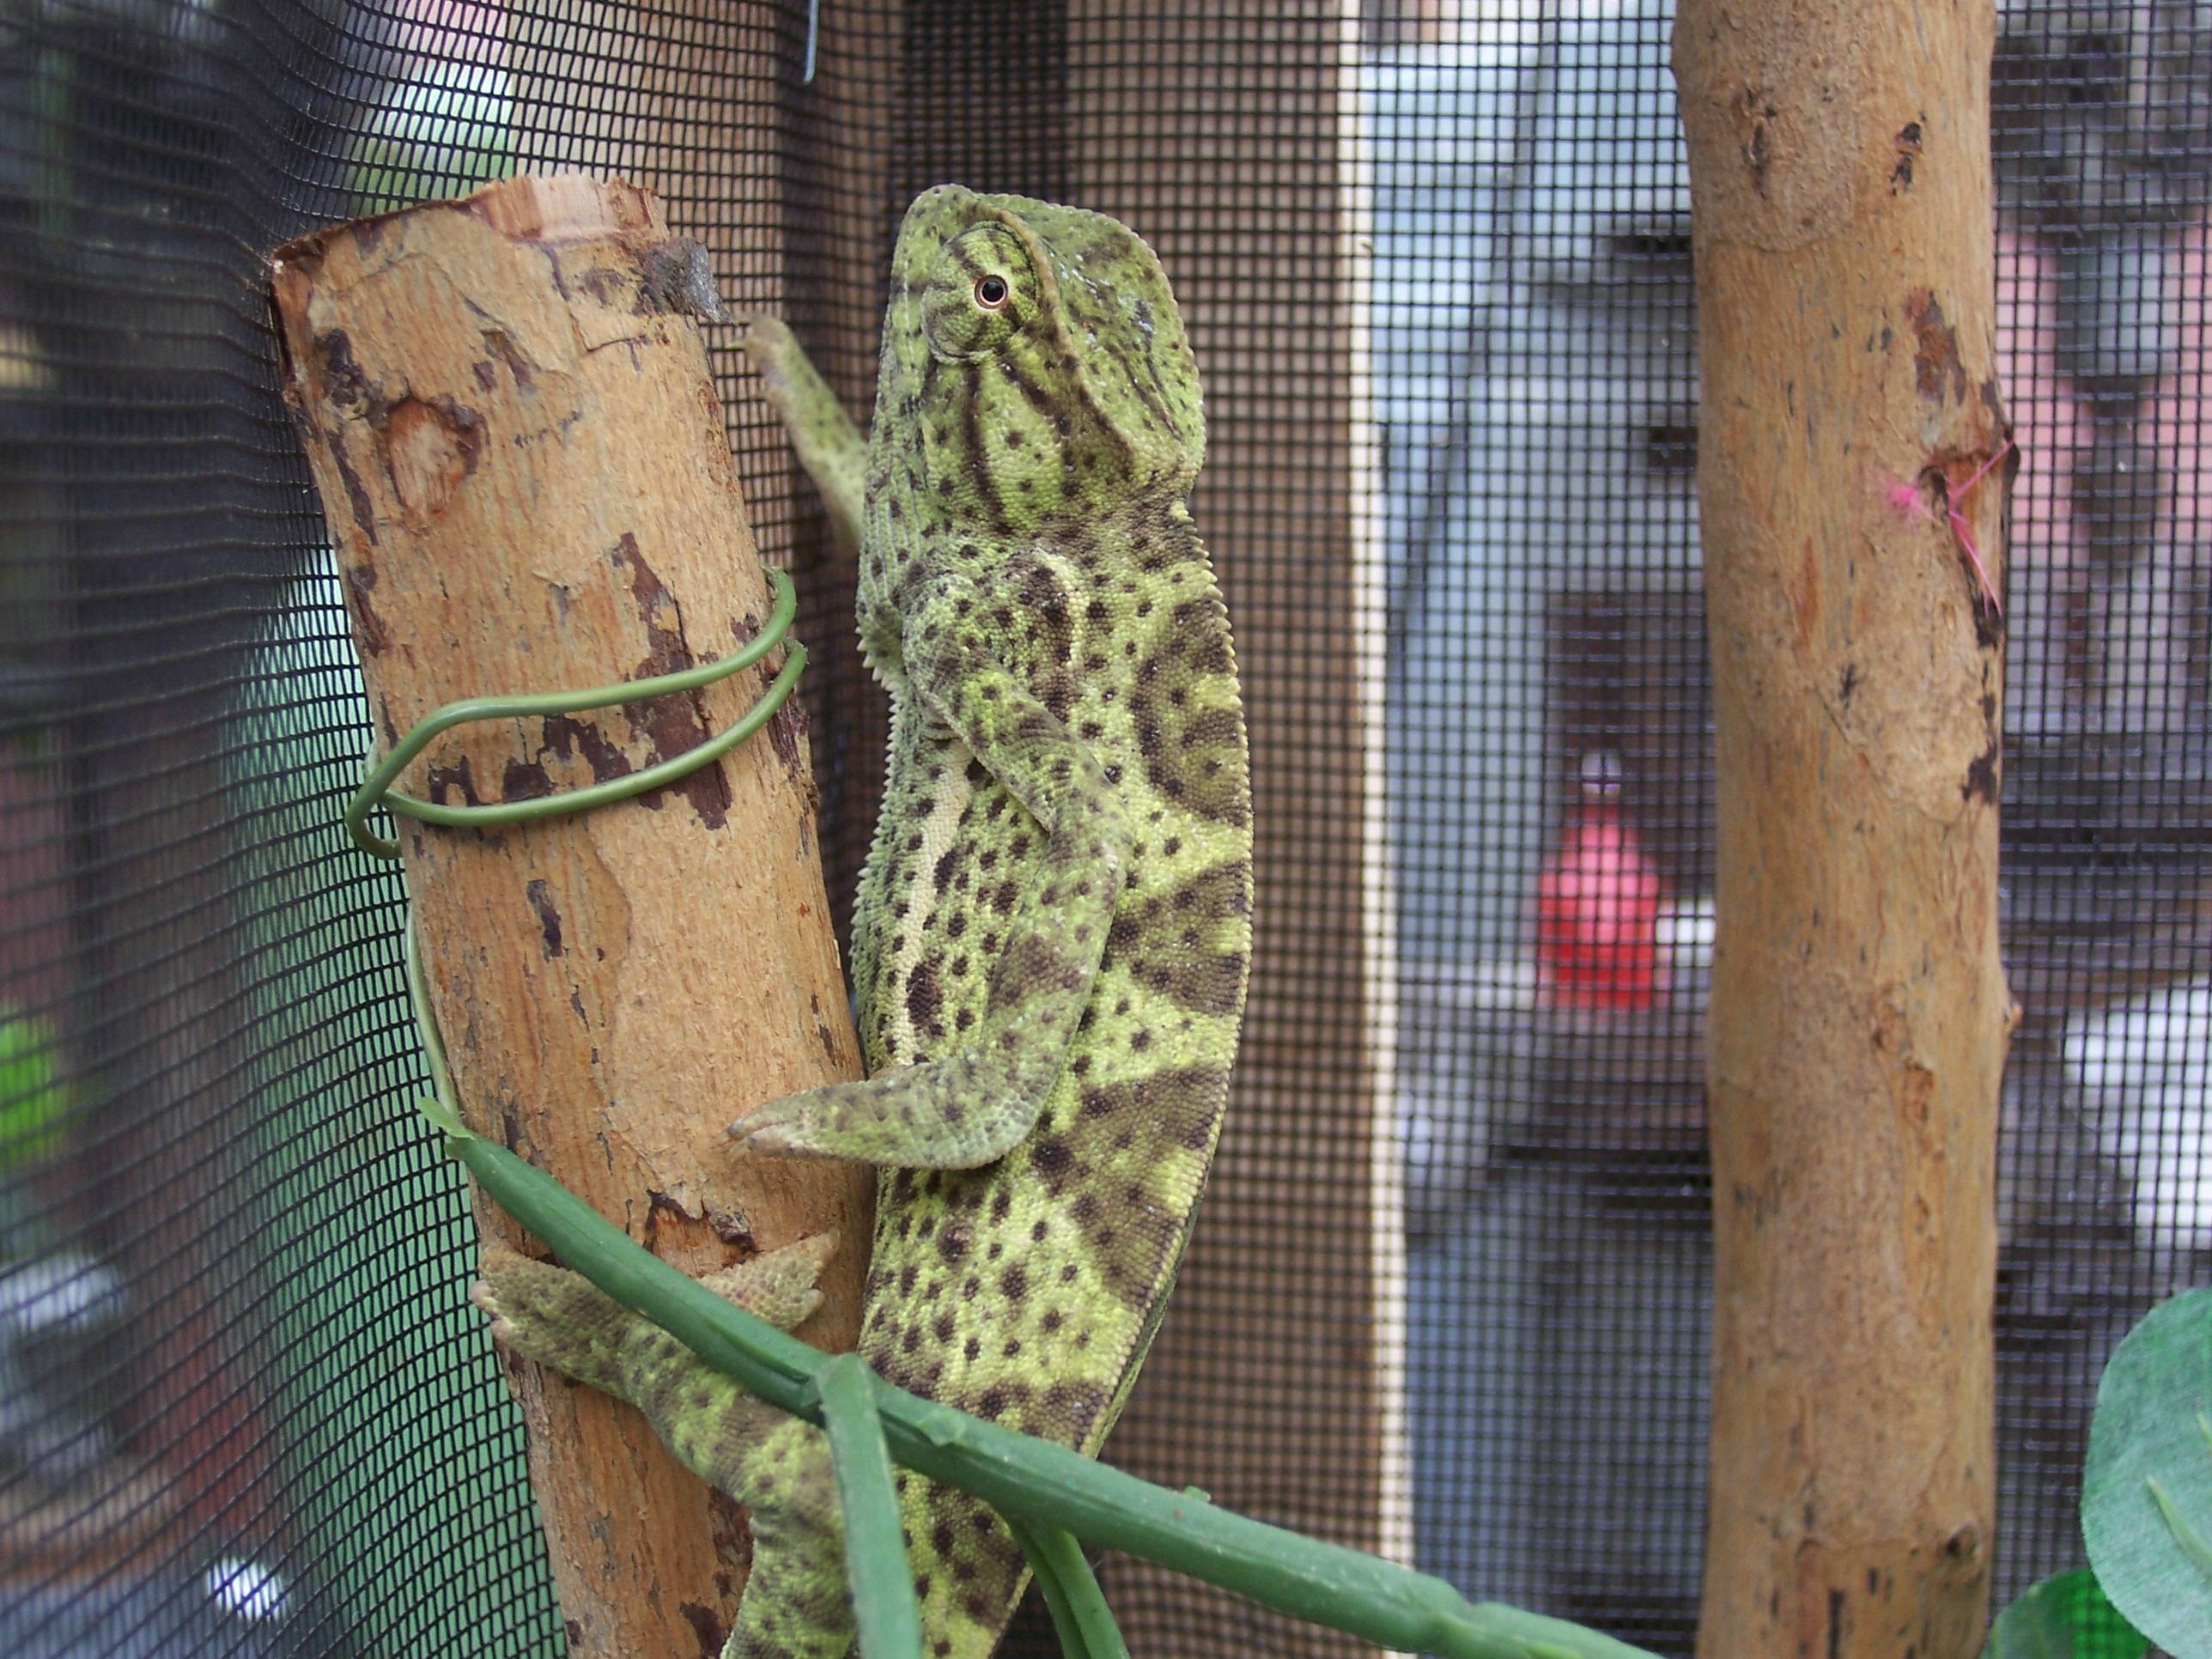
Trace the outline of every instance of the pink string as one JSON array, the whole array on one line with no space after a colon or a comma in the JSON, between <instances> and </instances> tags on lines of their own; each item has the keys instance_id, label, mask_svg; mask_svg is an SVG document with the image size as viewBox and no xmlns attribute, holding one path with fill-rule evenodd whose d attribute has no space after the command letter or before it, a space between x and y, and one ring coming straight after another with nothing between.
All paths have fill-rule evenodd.
<instances>
[{"instance_id":1,"label":"pink string","mask_svg":"<svg viewBox=\"0 0 2212 1659\"><path fill-rule=\"evenodd\" d=\"M2002 616L2002 605L1982 559L1970 525L1959 504L2014 447L2009 437L1956 490L1946 487L1946 514L1949 526L1972 567L1983 597L1997 615ZM1887 492L1893 506L1899 510L1912 512L1935 523L1936 516L1923 502L1917 484L1899 480L1888 485Z\"/></svg>"},{"instance_id":2,"label":"pink string","mask_svg":"<svg viewBox=\"0 0 2212 1659\"><path fill-rule=\"evenodd\" d=\"M1996 615L2002 616L2002 605L1982 561L1969 524L1958 504L2013 447L2013 441L2008 437L1957 491L1947 490L1947 511L1949 525L1972 565L1983 595Z\"/></svg>"}]
</instances>

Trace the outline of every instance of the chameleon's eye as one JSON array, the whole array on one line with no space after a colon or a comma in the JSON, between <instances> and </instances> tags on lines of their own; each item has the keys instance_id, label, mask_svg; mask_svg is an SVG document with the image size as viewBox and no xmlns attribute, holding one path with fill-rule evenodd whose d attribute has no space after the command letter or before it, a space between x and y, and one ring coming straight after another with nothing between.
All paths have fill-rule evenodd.
<instances>
[{"instance_id":1,"label":"chameleon's eye","mask_svg":"<svg viewBox=\"0 0 2212 1659\"><path fill-rule=\"evenodd\" d=\"M1038 285L1034 259L1015 230L1002 223L990 221L970 226L942 247L921 297L922 325L931 350L942 361L972 362L998 351L1036 314Z\"/></svg>"}]
</instances>

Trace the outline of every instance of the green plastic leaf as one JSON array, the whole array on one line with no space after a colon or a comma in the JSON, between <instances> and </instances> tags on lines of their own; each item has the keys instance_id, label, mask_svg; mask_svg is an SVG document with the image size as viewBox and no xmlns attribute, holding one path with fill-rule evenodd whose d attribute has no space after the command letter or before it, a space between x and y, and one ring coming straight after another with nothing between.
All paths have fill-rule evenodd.
<instances>
[{"instance_id":1,"label":"green plastic leaf","mask_svg":"<svg viewBox=\"0 0 2212 1659\"><path fill-rule=\"evenodd\" d=\"M2151 1312L2130 1332L2106 1367L2099 1389L2084 1475L2081 1515L2084 1540L2096 1578L2115 1607L2150 1640L2179 1656L2212 1655L2212 1289L2179 1294Z\"/></svg>"},{"instance_id":2,"label":"green plastic leaf","mask_svg":"<svg viewBox=\"0 0 2212 1659\"><path fill-rule=\"evenodd\" d=\"M1991 1628L1983 1659L2145 1659L2148 1641L2112 1606L2092 1570L2081 1569L2055 1576L2034 1584L2000 1615Z\"/></svg>"},{"instance_id":3,"label":"green plastic leaf","mask_svg":"<svg viewBox=\"0 0 2212 1659\"><path fill-rule=\"evenodd\" d=\"M848 1571L861 1659L921 1659L923 1639L913 1575L905 1546L893 1468L872 1394L874 1383L865 1361L849 1352L828 1359L815 1372L814 1383L830 1443L846 1540Z\"/></svg>"}]
</instances>

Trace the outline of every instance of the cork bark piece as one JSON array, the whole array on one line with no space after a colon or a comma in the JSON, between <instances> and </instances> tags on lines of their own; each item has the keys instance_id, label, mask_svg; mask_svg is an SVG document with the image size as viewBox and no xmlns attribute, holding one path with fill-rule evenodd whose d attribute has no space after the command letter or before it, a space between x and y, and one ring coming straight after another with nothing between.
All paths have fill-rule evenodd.
<instances>
[{"instance_id":1,"label":"cork bark piece","mask_svg":"<svg viewBox=\"0 0 2212 1659\"><path fill-rule=\"evenodd\" d=\"M631 185L565 177L511 179L464 199L335 227L279 251L273 272L292 403L323 499L380 738L388 747L441 703L466 696L586 687L677 671L727 655L757 635L771 609L695 320L696 257L669 235L654 198ZM794 699L758 737L670 788L586 814L503 830L441 830L401 820L398 835L436 1013L469 1121L560 1178L655 1253L694 1275L828 1229L844 1241L824 1275L825 1304L800 1334L826 1347L849 1347L856 1332L873 1177L855 1166L771 1162L739 1152L724 1127L756 1103L861 1072L823 891L805 736ZM734 1509L675 1463L634 1410L524 1363L511 1363L572 1652L576 1656L715 1652L742 1590L748 1546ZM696 692L568 717L478 724L447 733L399 781L406 793L454 805L542 796L631 772L680 752L739 718L770 678L774 661ZM530 1248L512 1222L479 1202L483 1236Z\"/></svg>"}]
</instances>

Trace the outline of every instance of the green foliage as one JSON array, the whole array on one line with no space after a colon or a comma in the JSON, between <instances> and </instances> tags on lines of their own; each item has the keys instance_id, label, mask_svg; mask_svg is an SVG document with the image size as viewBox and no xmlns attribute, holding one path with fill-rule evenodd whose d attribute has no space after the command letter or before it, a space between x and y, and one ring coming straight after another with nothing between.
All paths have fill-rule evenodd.
<instances>
[{"instance_id":1,"label":"green foliage","mask_svg":"<svg viewBox=\"0 0 2212 1659\"><path fill-rule=\"evenodd\" d=\"M69 1087L56 1076L54 1034L46 1021L33 1018L0 1018L0 1170L41 1162L58 1151L70 1102Z\"/></svg>"},{"instance_id":2,"label":"green foliage","mask_svg":"<svg viewBox=\"0 0 2212 1659\"><path fill-rule=\"evenodd\" d=\"M427 199L458 196L514 172L512 99L507 75L496 68L437 61L396 84L355 143L350 189L352 212L362 216L406 207Z\"/></svg>"},{"instance_id":3,"label":"green foliage","mask_svg":"<svg viewBox=\"0 0 2212 1659\"><path fill-rule=\"evenodd\" d=\"M2178 1656L2212 1654L2212 1289L2179 1294L2152 1312L2132 1330L2107 1364L2099 1389L2083 1481L2082 1527L2091 1566L2113 1606L2151 1640Z\"/></svg>"},{"instance_id":4,"label":"green foliage","mask_svg":"<svg viewBox=\"0 0 2212 1659\"><path fill-rule=\"evenodd\" d=\"M2112 1606L2090 1569L2080 1569L2046 1578L2032 1587L2000 1615L1992 1627L1982 1659L2144 1659L2148 1643Z\"/></svg>"}]
</instances>

